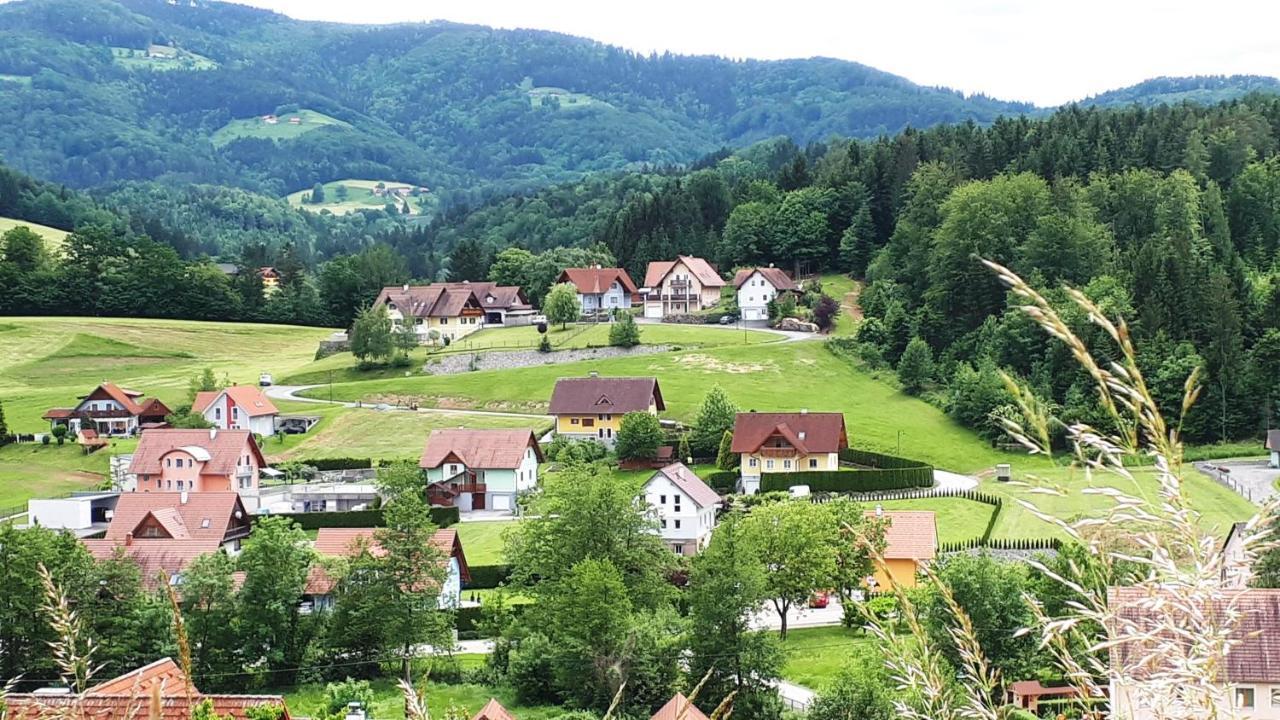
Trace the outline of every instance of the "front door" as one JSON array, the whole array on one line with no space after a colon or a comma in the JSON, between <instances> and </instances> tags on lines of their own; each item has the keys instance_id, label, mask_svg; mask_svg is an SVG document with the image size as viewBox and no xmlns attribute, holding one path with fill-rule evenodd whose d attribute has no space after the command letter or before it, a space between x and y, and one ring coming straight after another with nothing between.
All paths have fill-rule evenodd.
<instances>
[{"instance_id":1,"label":"front door","mask_svg":"<svg viewBox=\"0 0 1280 720\"><path fill-rule=\"evenodd\" d=\"M477 492L473 494L472 510L481 510L485 509L485 493Z\"/></svg>"}]
</instances>

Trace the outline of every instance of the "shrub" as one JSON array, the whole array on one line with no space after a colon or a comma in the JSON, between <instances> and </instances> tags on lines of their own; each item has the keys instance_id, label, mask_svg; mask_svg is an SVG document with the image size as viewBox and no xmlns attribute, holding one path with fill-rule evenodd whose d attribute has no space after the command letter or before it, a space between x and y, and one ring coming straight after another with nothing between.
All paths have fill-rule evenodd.
<instances>
[{"instance_id":1,"label":"shrub","mask_svg":"<svg viewBox=\"0 0 1280 720\"><path fill-rule=\"evenodd\" d=\"M617 435L616 449L619 460L650 460L656 457L663 438L661 426L657 417L646 412L631 412L624 416Z\"/></svg>"},{"instance_id":2,"label":"shrub","mask_svg":"<svg viewBox=\"0 0 1280 720\"><path fill-rule=\"evenodd\" d=\"M608 453L607 448L597 440L589 439L576 439L557 434L544 450L544 454L548 460L559 462L593 462L605 458Z\"/></svg>"},{"instance_id":3,"label":"shrub","mask_svg":"<svg viewBox=\"0 0 1280 720\"><path fill-rule=\"evenodd\" d=\"M794 486L807 484L813 491L836 492L867 492L932 486L933 472L930 466L913 468L900 468L846 469L831 471L820 471L765 474L761 476L760 491L785 491Z\"/></svg>"},{"instance_id":4,"label":"shrub","mask_svg":"<svg viewBox=\"0 0 1280 720\"><path fill-rule=\"evenodd\" d=\"M927 385L931 382L934 372L932 352L927 343L916 336L907 345L898 363L897 370L898 377L905 391L910 394L917 394Z\"/></svg>"},{"instance_id":5,"label":"shrub","mask_svg":"<svg viewBox=\"0 0 1280 720\"><path fill-rule=\"evenodd\" d=\"M336 457L332 458L322 458L306 460L305 463L318 470L322 470L367 469L373 467L373 461L369 458Z\"/></svg>"},{"instance_id":6,"label":"shrub","mask_svg":"<svg viewBox=\"0 0 1280 720\"><path fill-rule=\"evenodd\" d=\"M545 333L540 336L538 347L538 351L542 353L550 353L553 349L549 338Z\"/></svg>"},{"instance_id":7,"label":"shrub","mask_svg":"<svg viewBox=\"0 0 1280 720\"><path fill-rule=\"evenodd\" d=\"M733 436L732 431L726 430L723 435L718 449L717 458L717 467L723 471L730 471L737 467L739 460L738 455L732 452L732 442Z\"/></svg>"},{"instance_id":8,"label":"shrub","mask_svg":"<svg viewBox=\"0 0 1280 720\"><path fill-rule=\"evenodd\" d=\"M287 517L304 530L316 530L322 528L353 528L380 527L384 525L383 513L381 509L359 510L332 512L280 513L273 516ZM436 506L429 509L431 521L441 528L449 527L459 522L459 510L455 507L444 507ZM255 518L273 517L269 516L255 516Z\"/></svg>"},{"instance_id":9,"label":"shrub","mask_svg":"<svg viewBox=\"0 0 1280 720\"><path fill-rule=\"evenodd\" d=\"M511 653L508 678L520 701L527 704L559 704L559 699L555 693L554 682L555 673L551 664L557 650L546 637L540 634L532 634L522 640L519 646Z\"/></svg>"},{"instance_id":10,"label":"shrub","mask_svg":"<svg viewBox=\"0 0 1280 720\"><path fill-rule=\"evenodd\" d=\"M632 315L625 314L609 328L609 342L611 346L629 348L641 344L640 329Z\"/></svg>"},{"instance_id":11,"label":"shrub","mask_svg":"<svg viewBox=\"0 0 1280 720\"><path fill-rule=\"evenodd\" d=\"M471 580L467 585L467 589L490 589L498 587L510 576L510 567L506 565L470 565L469 570Z\"/></svg>"},{"instance_id":12,"label":"shrub","mask_svg":"<svg viewBox=\"0 0 1280 720\"><path fill-rule=\"evenodd\" d=\"M42 436L42 444L48 446L51 442L51 437L48 433Z\"/></svg>"},{"instance_id":13,"label":"shrub","mask_svg":"<svg viewBox=\"0 0 1280 720\"><path fill-rule=\"evenodd\" d=\"M735 491L739 477L738 471L724 471L722 470L708 474L703 480L713 489L722 494L727 494Z\"/></svg>"},{"instance_id":14,"label":"shrub","mask_svg":"<svg viewBox=\"0 0 1280 720\"><path fill-rule=\"evenodd\" d=\"M812 314L814 322L818 325L819 329L825 331L830 329L834 325L835 319L840 309L839 304L832 298L824 294L819 299L813 308Z\"/></svg>"}]
</instances>

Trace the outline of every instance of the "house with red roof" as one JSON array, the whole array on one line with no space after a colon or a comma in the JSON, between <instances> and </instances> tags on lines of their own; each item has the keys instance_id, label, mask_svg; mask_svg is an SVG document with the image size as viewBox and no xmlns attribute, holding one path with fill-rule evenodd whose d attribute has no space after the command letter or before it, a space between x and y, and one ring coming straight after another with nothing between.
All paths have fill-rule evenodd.
<instances>
[{"instance_id":1,"label":"house with red roof","mask_svg":"<svg viewBox=\"0 0 1280 720\"><path fill-rule=\"evenodd\" d=\"M642 491L642 496L658 520L658 535L676 554L694 556L706 546L716 525L717 512L722 503L721 496L680 461L657 470L646 483Z\"/></svg>"},{"instance_id":2,"label":"house with red roof","mask_svg":"<svg viewBox=\"0 0 1280 720\"><path fill-rule=\"evenodd\" d=\"M591 314L629 308L639 299L638 289L626 271L620 268L606 268L596 265L588 268L568 268L563 271L556 282L572 284L576 289L580 306L584 314Z\"/></svg>"},{"instance_id":3,"label":"house with red roof","mask_svg":"<svg viewBox=\"0 0 1280 720\"><path fill-rule=\"evenodd\" d=\"M119 496L103 539L84 539L83 544L96 559L103 560L120 556L132 559L139 567L144 584L153 588L160 584L160 574L174 582L195 557L221 551L233 555L240 551L242 541L251 533L252 518L237 492L168 492L126 493Z\"/></svg>"},{"instance_id":4,"label":"house with red roof","mask_svg":"<svg viewBox=\"0 0 1280 720\"><path fill-rule=\"evenodd\" d=\"M931 511L886 511L878 507L866 513L869 519L881 519L885 524L885 547L881 555L882 559L876 566L873 577L875 590L886 591L896 586L911 588L917 585L919 575L926 565L936 559L938 544L935 513Z\"/></svg>"},{"instance_id":5,"label":"house with red roof","mask_svg":"<svg viewBox=\"0 0 1280 720\"><path fill-rule=\"evenodd\" d=\"M133 671L90 687L81 693L59 692L11 693L4 698L10 720L43 720L48 718L77 717L107 720L190 720L197 705L208 700L216 717L249 720L251 711L264 706L274 706L280 709L280 720L292 720L284 697L279 695L202 694L171 658L163 658Z\"/></svg>"},{"instance_id":6,"label":"house with red roof","mask_svg":"<svg viewBox=\"0 0 1280 720\"><path fill-rule=\"evenodd\" d=\"M384 287L375 300L374 306L385 307L394 327L412 326L419 337L419 343L430 343L430 334L434 329L440 338L459 339L485 327L529 325L535 316L535 312L519 287L498 285L492 282L464 282L436 283L423 286L408 285Z\"/></svg>"},{"instance_id":7,"label":"house with red roof","mask_svg":"<svg viewBox=\"0 0 1280 720\"><path fill-rule=\"evenodd\" d=\"M247 430L257 435L270 436L276 433L276 422L279 412L270 399L257 386L237 385L215 391L203 391L196 394L191 409L193 413L199 413L216 428L223 430Z\"/></svg>"},{"instance_id":8,"label":"house with red roof","mask_svg":"<svg viewBox=\"0 0 1280 720\"><path fill-rule=\"evenodd\" d=\"M653 261L648 264L643 287L639 290L644 299L644 317L658 319L671 315L688 314L719 304L722 289L726 284L713 265L701 258L681 255L672 261Z\"/></svg>"},{"instance_id":9,"label":"house with red roof","mask_svg":"<svg viewBox=\"0 0 1280 720\"><path fill-rule=\"evenodd\" d=\"M77 435L84 432L86 438L110 437L132 437L145 427L162 426L171 410L157 399L145 399L140 392L119 387L113 383L105 381L89 393L79 398L80 402L72 408L51 408L42 417L50 421L51 427L66 426L70 434Z\"/></svg>"},{"instance_id":10,"label":"house with red roof","mask_svg":"<svg viewBox=\"0 0 1280 720\"><path fill-rule=\"evenodd\" d=\"M771 473L791 473L839 470L839 451L849 446L843 415L839 413L811 413L805 410L793 413L738 413L735 418L731 451L740 455L741 484L744 492L752 495L759 490L761 475Z\"/></svg>"},{"instance_id":11,"label":"house with red roof","mask_svg":"<svg viewBox=\"0 0 1280 720\"><path fill-rule=\"evenodd\" d=\"M536 488L538 464L543 461L542 451L532 431L525 429L435 429L428 438L419 462L428 482L428 498L433 505L457 506L464 511L487 509L492 510L515 511L517 495Z\"/></svg>"},{"instance_id":12,"label":"house with red roof","mask_svg":"<svg viewBox=\"0 0 1280 720\"><path fill-rule=\"evenodd\" d=\"M471 717L471 720L515 720L514 716L498 701L493 698L491 698L481 710Z\"/></svg>"},{"instance_id":13,"label":"house with red roof","mask_svg":"<svg viewBox=\"0 0 1280 720\"><path fill-rule=\"evenodd\" d=\"M657 379L650 377L602 377L593 371L587 378L561 378L556 381L548 413L556 418L556 434L575 439L594 439L609 447L613 446L624 415L633 412L647 412L656 416L665 406Z\"/></svg>"},{"instance_id":14,"label":"house with red roof","mask_svg":"<svg viewBox=\"0 0 1280 720\"><path fill-rule=\"evenodd\" d=\"M131 460L128 473L136 478L135 491L140 493L159 492L235 492L244 497L251 510L257 510L261 471L268 465L250 430L223 430L211 429L156 429L143 432Z\"/></svg>"},{"instance_id":15,"label":"house with red roof","mask_svg":"<svg viewBox=\"0 0 1280 720\"><path fill-rule=\"evenodd\" d=\"M741 268L735 275L733 282L742 319L746 321L765 321L769 319L768 304L783 293L798 293L800 288L783 270L772 266L765 268Z\"/></svg>"},{"instance_id":16,"label":"house with red roof","mask_svg":"<svg viewBox=\"0 0 1280 720\"><path fill-rule=\"evenodd\" d=\"M446 577L438 599L438 606L443 609L460 607L462 583L470 582L470 574L457 530L446 528L436 531L430 540L431 545L439 554L440 562L446 567ZM351 558L366 550L375 557L386 554L377 541L375 528L338 528L328 527L318 529L314 547L316 554L322 558ZM321 564L311 566L304 589L304 605L310 610L326 609L332 607L338 580Z\"/></svg>"},{"instance_id":17,"label":"house with red roof","mask_svg":"<svg viewBox=\"0 0 1280 720\"><path fill-rule=\"evenodd\" d=\"M651 716L650 720L708 720L707 716L698 708L682 693L677 692L670 700Z\"/></svg>"}]
</instances>

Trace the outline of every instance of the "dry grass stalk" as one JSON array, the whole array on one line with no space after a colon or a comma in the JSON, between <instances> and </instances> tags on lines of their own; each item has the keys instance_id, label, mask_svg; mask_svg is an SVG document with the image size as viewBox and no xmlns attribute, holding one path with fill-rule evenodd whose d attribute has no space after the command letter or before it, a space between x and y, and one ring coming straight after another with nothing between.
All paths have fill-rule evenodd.
<instances>
[{"instance_id":1,"label":"dry grass stalk","mask_svg":"<svg viewBox=\"0 0 1280 720\"><path fill-rule=\"evenodd\" d=\"M195 699L192 690L194 682L193 667L189 639L186 631L180 603L172 584L164 571L160 571L159 575L173 614L173 630L178 650L180 667L187 680L184 686L184 690L189 709L195 707Z\"/></svg>"},{"instance_id":2,"label":"dry grass stalk","mask_svg":"<svg viewBox=\"0 0 1280 720\"><path fill-rule=\"evenodd\" d=\"M76 693L83 693L100 667L93 664L93 655L96 650L95 644L87 635L81 617L72 609L65 593L58 585L46 567L41 563L38 570L43 590L41 608L57 638L48 642L61 679Z\"/></svg>"}]
</instances>

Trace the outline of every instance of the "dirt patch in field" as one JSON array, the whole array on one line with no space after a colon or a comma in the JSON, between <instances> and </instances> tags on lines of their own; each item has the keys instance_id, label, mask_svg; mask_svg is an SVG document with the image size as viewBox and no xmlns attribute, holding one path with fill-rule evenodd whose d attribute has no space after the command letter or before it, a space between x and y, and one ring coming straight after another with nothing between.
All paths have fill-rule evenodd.
<instances>
[{"instance_id":1,"label":"dirt patch in field","mask_svg":"<svg viewBox=\"0 0 1280 720\"><path fill-rule=\"evenodd\" d=\"M853 290L846 294L842 300L841 304L842 310L856 322L860 322L863 318L863 312L859 300L860 294L864 286L860 281L855 283Z\"/></svg>"},{"instance_id":2,"label":"dirt patch in field","mask_svg":"<svg viewBox=\"0 0 1280 720\"><path fill-rule=\"evenodd\" d=\"M746 374L777 370L776 364L770 361L752 363L730 362L714 358L708 355L697 353L692 353L676 356L673 360L678 364L693 367L711 372L717 372L733 374ZM662 368L650 366L655 371Z\"/></svg>"}]
</instances>

